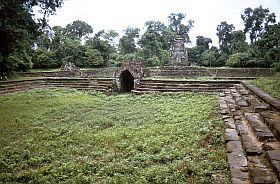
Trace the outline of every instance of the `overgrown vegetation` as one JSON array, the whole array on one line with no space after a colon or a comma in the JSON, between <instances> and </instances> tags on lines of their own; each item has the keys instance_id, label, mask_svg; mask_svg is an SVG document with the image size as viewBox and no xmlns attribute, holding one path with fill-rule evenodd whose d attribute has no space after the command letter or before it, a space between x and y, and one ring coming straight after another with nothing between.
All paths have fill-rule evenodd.
<instances>
[{"instance_id":1,"label":"overgrown vegetation","mask_svg":"<svg viewBox=\"0 0 280 184\"><path fill-rule=\"evenodd\" d=\"M278 73L273 76L274 77L262 77L255 80L251 81L251 83L262 89L273 96L279 98L280 100L280 73Z\"/></svg>"},{"instance_id":2,"label":"overgrown vegetation","mask_svg":"<svg viewBox=\"0 0 280 184\"><path fill-rule=\"evenodd\" d=\"M222 122L218 114L217 103L217 96L187 93L183 94L149 95L135 96L127 94L114 96L109 96L95 92L85 92L66 89L37 89L26 92L10 94L0 96L0 183L148 183L230 183L225 148L223 140Z\"/></svg>"},{"instance_id":3,"label":"overgrown vegetation","mask_svg":"<svg viewBox=\"0 0 280 184\"><path fill-rule=\"evenodd\" d=\"M143 32L140 28L128 27L124 32L120 38L119 33L114 30L103 30L97 31L94 35L92 26L83 21L77 20L70 23L64 27L58 26L48 27L46 18L50 15L54 14L57 8L61 7L63 0L53 1L48 2L36 0L13 0L11 1L0 1L0 8L0 78L6 78L13 70L27 70L31 68L56 68L60 67L62 63L71 62L80 67L90 67L119 66L122 62L137 59L145 61L147 66L161 66L168 63L170 56L170 47L176 36L180 36L184 41L185 44L190 43L189 32L194 25L194 21L190 19L183 13L172 13L167 17L168 21L167 25L159 21L153 20L149 20L145 23ZM241 67L273 67L275 70L280 71L280 49L280 23L276 21L276 15L265 8L260 6L255 8L246 8L241 16L244 26L244 30L236 30L234 25L223 21L217 26L217 35L219 39L219 48L214 46L210 47L211 39L198 34L194 48L188 48L189 60L196 65L209 67L218 66ZM36 22L33 13L33 7L38 5L42 9L39 11L43 14L43 18ZM250 44L246 40L246 33L250 38Z\"/></svg>"}]
</instances>

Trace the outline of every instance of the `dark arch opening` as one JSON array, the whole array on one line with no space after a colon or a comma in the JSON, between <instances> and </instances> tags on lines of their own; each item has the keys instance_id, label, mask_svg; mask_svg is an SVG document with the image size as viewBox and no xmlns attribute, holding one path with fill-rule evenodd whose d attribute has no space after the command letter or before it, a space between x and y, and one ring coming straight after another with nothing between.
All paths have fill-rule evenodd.
<instances>
[{"instance_id":1,"label":"dark arch opening","mask_svg":"<svg viewBox=\"0 0 280 184\"><path fill-rule=\"evenodd\" d=\"M134 85L134 78L131 73L127 70L125 70L121 73L120 77L121 91L122 92L131 92L132 89L133 91Z\"/></svg>"}]
</instances>

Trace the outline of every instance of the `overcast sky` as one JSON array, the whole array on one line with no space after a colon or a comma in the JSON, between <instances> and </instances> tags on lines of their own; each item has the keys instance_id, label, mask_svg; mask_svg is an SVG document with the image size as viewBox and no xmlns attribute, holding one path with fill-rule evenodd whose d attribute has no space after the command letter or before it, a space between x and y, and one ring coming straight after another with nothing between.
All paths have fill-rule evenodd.
<instances>
[{"instance_id":1,"label":"overcast sky","mask_svg":"<svg viewBox=\"0 0 280 184\"><path fill-rule=\"evenodd\" d=\"M145 22L151 20L161 21L167 25L168 23L168 16L172 13L182 13L186 14L186 20L190 19L194 20L194 26L190 32L191 42L193 47L195 44L196 36L204 36L212 39L214 45L218 46L218 39L216 35L216 27L223 21L234 25L238 29L243 29L241 15L247 7L255 8L261 5L265 8L269 8L270 12L274 12L277 16L277 20L279 23L280 11L280 0L64 0L62 8L57 10L56 15L50 17L49 24L52 26L59 25L63 27L76 20L84 21L92 26L95 33L103 29L106 30L114 30L123 35L123 31L128 27L137 27L143 30Z\"/></svg>"}]
</instances>

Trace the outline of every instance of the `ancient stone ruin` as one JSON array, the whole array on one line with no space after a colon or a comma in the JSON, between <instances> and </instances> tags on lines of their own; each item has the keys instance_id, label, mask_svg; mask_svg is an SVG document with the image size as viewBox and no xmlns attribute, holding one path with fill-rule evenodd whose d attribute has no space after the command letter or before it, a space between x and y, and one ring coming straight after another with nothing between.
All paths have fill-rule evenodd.
<instances>
[{"instance_id":1,"label":"ancient stone ruin","mask_svg":"<svg viewBox=\"0 0 280 184\"><path fill-rule=\"evenodd\" d=\"M80 67L79 69L75 64L71 62L66 62L68 63L63 63L61 66L60 70L65 71L75 72L79 72L80 71Z\"/></svg>"},{"instance_id":2,"label":"ancient stone ruin","mask_svg":"<svg viewBox=\"0 0 280 184\"><path fill-rule=\"evenodd\" d=\"M191 64L188 62L188 58L187 51L184 44L183 39L179 36L177 36L172 44L170 53L171 57L169 63L167 64L172 65L187 65L187 66Z\"/></svg>"},{"instance_id":3,"label":"ancient stone ruin","mask_svg":"<svg viewBox=\"0 0 280 184\"><path fill-rule=\"evenodd\" d=\"M237 184L246 183L280 183L280 100L272 97L254 86L243 80L244 76L251 77L273 75L269 69L211 69L220 76L232 77L233 80L189 80L159 79L144 79L148 76L206 76L209 72L202 68L184 67L171 67L167 66L159 71L157 68L146 69L142 61L134 60L135 61L124 62L114 73L114 78L102 78L86 77L84 78L79 75L74 78L70 71L78 71L72 64L66 64L59 73L53 72L45 72L41 75L50 75L55 77L49 77L8 81L0 81L0 94L10 93L19 91L23 91L34 88L51 87L66 87L84 90L96 90L104 92L115 92L115 88L121 92L131 92L135 94L157 93L192 92L202 93L219 94L219 98L220 110L225 129L224 136L227 152L227 156L231 177L232 183ZM89 74L96 75L96 70L90 70ZM175 58L175 62L181 63L184 60ZM63 75L58 74L63 72Z\"/></svg>"},{"instance_id":4,"label":"ancient stone ruin","mask_svg":"<svg viewBox=\"0 0 280 184\"><path fill-rule=\"evenodd\" d=\"M147 71L149 70L145 69L144 63L143 61L135 60L134 61L130 61L122 63L122 65L115 71L114 76L115 82L119 92L129 92L133 90L136 86L138 86L142 78L147 76L149 72Z\"/></svg>"}]
</instances>

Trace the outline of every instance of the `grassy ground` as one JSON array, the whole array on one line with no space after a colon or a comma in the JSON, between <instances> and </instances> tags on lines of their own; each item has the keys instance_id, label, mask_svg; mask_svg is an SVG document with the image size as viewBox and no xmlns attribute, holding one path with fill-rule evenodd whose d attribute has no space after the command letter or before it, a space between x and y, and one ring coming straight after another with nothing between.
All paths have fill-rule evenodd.
<instances>
[{"instance_id":1,"label":"grassy ground","mask_svg":"<svg viewBox=\"0 0 280 184\"><path fill-rule=\"evenodd\" d=\"M10 94L0 96L0 183L230 183L225 148L223 140L223 130L217 107L217 96L205 96L201 94L148 95L136 96L126 94L109 96L95 92L85 92L66 89L36 89L26 92Z\"/></svg>"},{"instance_id":2,"label":"grassy ground","mask_svg":"<svg viewBox=\"0 0 280 184\"><path fill-rule=\"evenodd\" d=\"M280 100L280 73L276 73L273 77L264 77L251 81L251 83L262 89L273 96L279 98Z\"/></svg>"}]
</instances>

